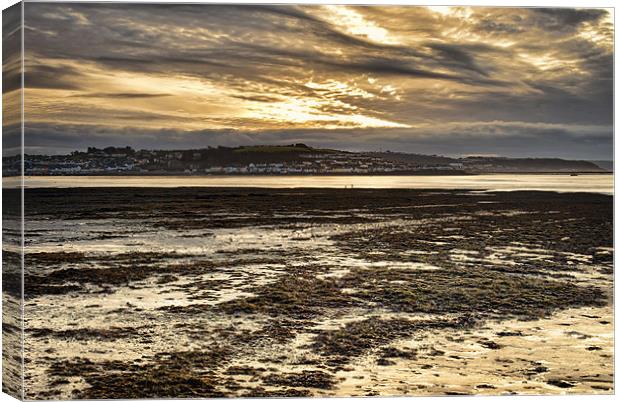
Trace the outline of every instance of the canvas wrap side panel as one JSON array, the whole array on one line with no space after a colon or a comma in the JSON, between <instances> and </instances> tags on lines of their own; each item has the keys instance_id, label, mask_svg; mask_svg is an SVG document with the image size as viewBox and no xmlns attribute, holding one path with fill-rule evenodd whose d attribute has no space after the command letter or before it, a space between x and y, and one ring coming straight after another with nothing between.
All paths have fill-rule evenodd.
<instances>
[{"instance_id":1,"label":"canvas wrap side panel","mask_svg":"<svg viewBox=\"0 0 620 402\"><path fill-rule=\"evenodd\" d=\"M2 142L3 162L2 173L3 177L2 196L2 298L3 302L2 315L2 333L3 337L2 352L3 371L2 376L2 391L19 399L23 399L23 249L23 199L22 182L23 164L22 109L23 89L22 36L23 6L21 2L3 10L3 50L2 54L3 82L2 93L3 101Z\"/></svg>"}]
</instances>

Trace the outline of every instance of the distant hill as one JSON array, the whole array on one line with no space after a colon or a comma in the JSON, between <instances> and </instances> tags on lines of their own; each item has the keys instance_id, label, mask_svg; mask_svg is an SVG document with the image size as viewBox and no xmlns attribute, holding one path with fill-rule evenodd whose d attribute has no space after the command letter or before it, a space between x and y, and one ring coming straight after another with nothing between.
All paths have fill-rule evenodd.
<instances>
[{"instance_id":1,"label":"distant hill","mask_svg":"<svg viewBox=\"0 0 620 402\"><path fill-rule=\"evenodd\" d=\"M282 146L244 146L232 148L230 147L221 147L195 150L191 151L180 151L188 161L193 159L202 161L212 166L216 165L223 166L234 164L265 163L279 163L295 161L301 159L302 155L315 154L327 154L339 151L318 149L309 147L304 144L293 144Z\"/></svg>"},{"instance_id":2,"label":"distant hill","mask_svg":"<svg viewBox=\"0 0 620 402\"><path fill-rule=\"evenodd\" d=\"M420 166L425 166L430 167L434 166L455 165L462 164L464 170L487 172L594 172L611 171L614 163L610 162L611 166L603 166L591 161L583 161L567 160L556 158L516 158L494 157L474 157L456 158L434 155L413 154L393 152L372 152L368 154L396 163L405 163Z\"/></svg>"},{"instance_id":3,"label":"distant hill","mask_svg":"<svg viewBox=\"0 0 620 402\"><path fill-rule=\"evenodd\" d=\"M592 162L580 160L567 160L556 158L512 158L490 157L468 157L461 159L466 169L497 172L604 172L606 170Z\"/></svg>"},{"instance_id":4,"label":"distant hill","mask_svg":"<svg viewBox=\"0 0 620 402\"><path fill-rule=\"evenodd\" d=\"M601 168L607 171L612 172L614 171L614 161L606 160L596 160L592 161L589 161L595 164Z\"/></svg>"}]
</instances>

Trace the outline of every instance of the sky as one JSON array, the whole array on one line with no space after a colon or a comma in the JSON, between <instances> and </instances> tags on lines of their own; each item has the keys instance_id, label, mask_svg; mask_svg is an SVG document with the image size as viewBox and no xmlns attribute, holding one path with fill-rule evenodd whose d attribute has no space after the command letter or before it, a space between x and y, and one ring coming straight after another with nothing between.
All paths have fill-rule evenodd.
<instances>
[{"instance_id":1,"label":"sky","mask_svg":"<svg viewBox=\"0 0 620 402\"><path fill-rule=\"evenodd\" d=\"M284 144L297 143L349 150L380 150L447 155L488 155L571 158L576 159L613 159L613 15L606 9L581 9L370 6L254 6L25 3L25 130L27 153L65 153L90 146L130 146L149 149L185 149L219 145Z\"/></svg>"}]
</instances>

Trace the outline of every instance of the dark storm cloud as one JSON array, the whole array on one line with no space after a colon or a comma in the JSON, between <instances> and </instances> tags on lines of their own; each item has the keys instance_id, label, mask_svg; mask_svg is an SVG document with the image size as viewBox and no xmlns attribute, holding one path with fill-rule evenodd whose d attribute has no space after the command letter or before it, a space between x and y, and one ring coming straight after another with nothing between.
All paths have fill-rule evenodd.
<instances>
[{"instance_id":1,"label":"dark storm cloud","mask_svg":"<svg viewBox=\"0 0 620 402\"><path fill-rule=\"evenodd\" d=\"M31 95L30 119L47 127L105 127L105 134L91 134L110 142L116 132L122 142L148 138L161 146L199 146L201 140L226 143L272 141L287 141L286 128L301 142L304 134L318 145L373 147L392 144L431 147L444 150L473 146L500 149L506 154L523 147L522 140L529 137L533 152L552 153L605 150L601 143L612 144L611 130L583 131L583 137L574 137L575 127L610 127L612 123L613 85L613 28L608 11L596 9L454 8L438 12L422 7L362 7L175 5L26 3L26 86L39 91ZM510 135L476 133L470 142L460 143L467 133L452 130L458 123L483 125L489 122L520 122L521 126L502 126L495 133L510 131ZM89 139L52 130L55 141L66 140L68 149ZM526 124L553 125L566 128L555 132L532 128ZM333 129L347 127L351 135ZM557 150L564 141L568 150ZM338 142L328 139L337 132Z\"/></svg>"},{"instance_id":2,"label":"dark storm cloud","mask_svg":"<svg viewBox=\"0 0 620 402\"><path fill-rule=\"evenodd\" d=\"M481 12L475 12L474 18L478 20L475 26L479 30L497 34L520 35L529 36L541 30L547 36L564 36L568 33L578 31L584 23L598 23L607 15L608 11L600 9L543 8L511 9L496 9L500 12L491 12L485 8L480 8Z\"/></svg>"},{"instance_id":3,"label":"dark storm cloud","mask_svg":"<svg viewBox=\"0 0 620 402\"><path fill-rule=\"evenodd\" d=\"M11 124L7 125L2 125L2 145L3 157L18 155L22 153L22 135L21 124Z\"/></svg>"},{"instance_id":4,"label":"dark storm cloud","mask_svg":"<svg viewBox=\"0 0 620 402\"><path fill-rule=\"evenodd\" d=\"M9 92L21 88L21 15L20 4L17 4L3 11L2 42L3 47L2 56L2 73L3 93Z\"/></svg>"},{"instance_id":5,"label":"dark storm cloud","mask_svg":"<svg viewBox=\"0 0 620 402\"><path fill-rule=\"evenodd\" d=\"M477 23L476 28L482 32L486 32L504 34L516 34L523 33L526 29L518 24L518 22L514 24L497 22L493 20L487 19L482 19Z\"/></svg>"},{"instance_id":6,"label":"dark storm cloud","mask_svg":"<svg viewBox=\"0 0 620 402\"><path fill-rule=\"evenodd\" d=\"M65 66L63 67L55 67L47 65L34 65L30 66L26 66L24 77L26 88L38 88L51 89L72 90L76 90L81 88L80 84L81 74L77 69Z\"/></svg>"},{"instance_id":7,"label":"dark storm cloud","mask_svg":"<svg viewBox=\"0 0 620 402\"><path fill-rule=\"evenodd\" d=\"M126 99L149 98L154 98L171 96L170 94L162 93L89 93L85 94L72 95L74 97L97 98L118 99Z\"/></svg>"},{"instance_id":8,"label":"dark storm cloud","mask_svg":"<svg viewBox=\"0 0 620 402\"><path fill-rule=\"evenodd\" d=\"M234 97L238 99L248 100L256 102L268 102L266 103L278 101L279 99L275 97L265 96L249 96L235 95Z\"/></svg>"},{"instance_id":9,"label":"dark storm cloud","mask_svg":"<svg viewBox=\"0 0 620 402\"><path fill-rule=\"evenodd\" d=\"M566 29L572 29L576 28L581 24L585 22L597 22L607 14L606 10L588 9L554 8L533 8L532 11L537 14L544 16L540 21L541 26L545 29L549 30Z\"/></svg>"},{"instance_id":10,"label":"dark storm cloud","mask_svg":"<svg viewBox=\"0 0 620 402\"><path fill-rule=\"evenodd\" d=\"M461 45L439 44L432 43L427 46L437 51L440 53L440 57L443 62L450 65L473 71L484 76L490 75L476 63L475 59L471 54L464 50L465 46Z\"/></svg>"},{"instance_id":11,"label":"dark storm cloud","mask_svg":"<svg viewBox=\"0 0 620 402\"><path fill-rule=\"evenodd\" d=\"M312 21L313 23L322 24L322 21L309 15L294 5L288 6L252 5L245 5L241 6L232 6L236 11L242 14L245 13L272 14L279 15L292 18L293 19ZM227 6L221 6L223 7L230 8Z\"/></svg>"}]
</instances>

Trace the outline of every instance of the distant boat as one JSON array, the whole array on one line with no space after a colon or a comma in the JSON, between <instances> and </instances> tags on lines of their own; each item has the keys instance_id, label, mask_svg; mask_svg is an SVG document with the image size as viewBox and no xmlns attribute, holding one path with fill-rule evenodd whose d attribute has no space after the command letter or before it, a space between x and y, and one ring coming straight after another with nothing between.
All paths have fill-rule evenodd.
<instances>
[{"instance_id":1,"label":"distant boat","mask_svg":"<svg viewBox=\"0 0 620 402\"><path fill-rule=\"evenodd\" d=\"M578 176L578 174L576 173L571 173L570 176Z\"/></svg>"}]
</instances>

